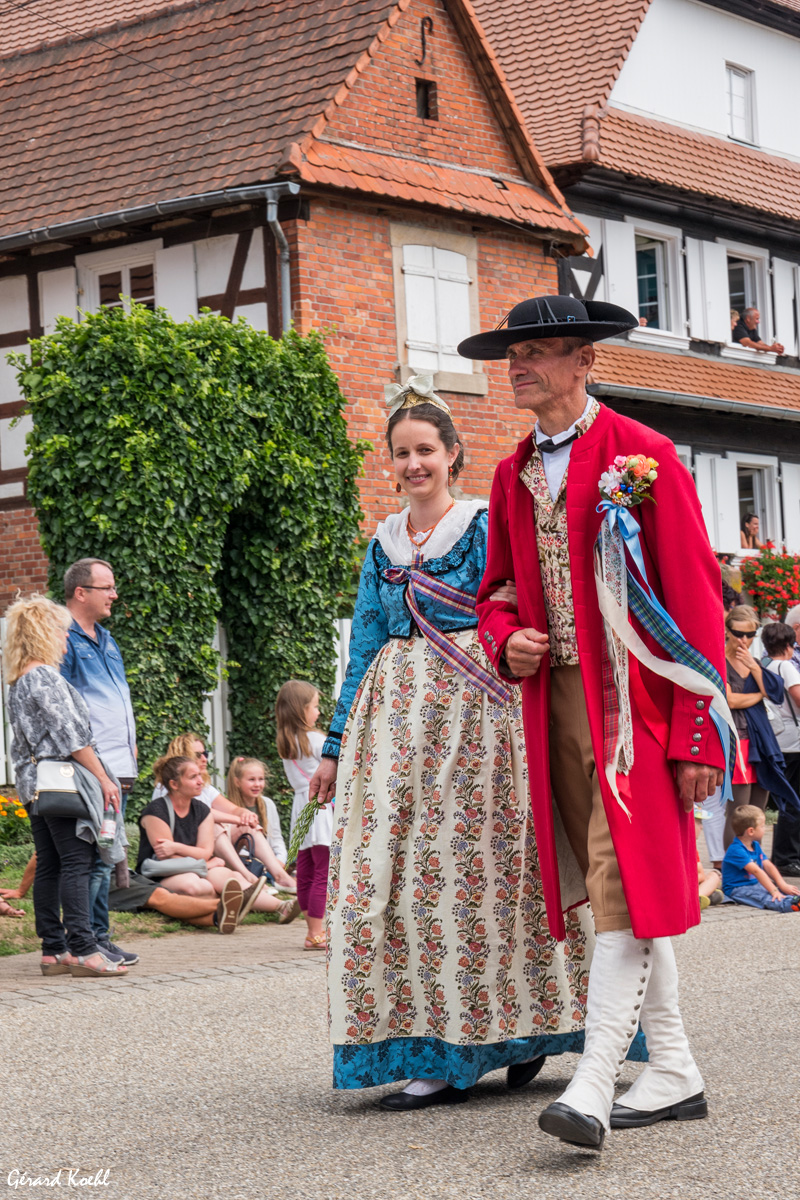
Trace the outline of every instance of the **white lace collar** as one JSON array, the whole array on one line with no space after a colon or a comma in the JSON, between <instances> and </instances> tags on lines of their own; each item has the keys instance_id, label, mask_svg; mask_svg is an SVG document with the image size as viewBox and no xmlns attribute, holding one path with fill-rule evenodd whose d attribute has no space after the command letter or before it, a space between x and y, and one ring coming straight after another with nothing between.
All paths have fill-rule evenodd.
<instances>
[{"instance_id":1,"label":"white lace collar","mask_svg":"<svg viewBox=\"0 0 800 1200\"><path fill-rule=\"evenodd\" d=\"M488 501L482 500L455 501L454 506L442 519L421 551L424 560L439 558L447 553L465 532L477 513L488 506ZM410 508L406 507L401 512L392 514L379 524L375 535L383 549L394 565L411 565L413 549L406 531Z\"/></svg>"}]
</instances>

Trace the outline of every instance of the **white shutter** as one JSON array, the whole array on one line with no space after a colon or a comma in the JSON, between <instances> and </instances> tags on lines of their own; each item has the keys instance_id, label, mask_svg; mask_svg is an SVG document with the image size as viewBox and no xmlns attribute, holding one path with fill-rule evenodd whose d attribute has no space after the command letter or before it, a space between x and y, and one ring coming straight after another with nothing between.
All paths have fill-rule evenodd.
<instances>
[{"instance_id":1,"label":"white shutter","mask_svg":"<svg viewBox=\"0 0 800 1200\"><path fill-rule=\"evenodd\" d=\"M795 268L794 264L776 258L772 260L773 278L774 319L775 339L783 344L788 355L797 354L797 342L795 330Z\"/></svg>"},{"instance_id":2,"label":"white shutter","mask_svg":"<svg viewBox=\"0 0 800 1200\"><path fill-rule=\"evenodd\" d=\"M694 454L695 482L710 543L716 551L717 543L712 466L712 462L715 456L704 454Z\"/></svg>"},{"instance_id":3,"label":"white shutter","mask_svg":"<svg viewBox=\"0 0 800 1200\"><path fill-rule=\"evenodd\" d=\"M638 316L639 309L634 227L631 223L603 220L603 253L604 257L605 295L608 302L616 304Z\"/></svg>"},{"instance_id":4,"label":"white shutter","mask_svg":"<svg viewBox=\"0 0 800 1200\"><path fill-rule=\"evenodd\" d=\"M41 321L45 334L53 333L56 318L63 315L75 319L77 315L77 286L76 271L73 266L57 270L40 273L39 278Z\"/></svg>"},{"instance_id":5,"label":"white shutter","mask_svg":"<svg viewBox=\"0 0 800 1200\"><path fill-rule=\"evenodd\" d=\"M439 350L439 369L443 371L464 372L467 364L457 353L456 346L470 334L470 283L466 256L456 252L434 248L434 265L436 272L436 307Z\"/></svg>"},{"instance_id":6,"label":"white shutter","mask_svg":"<svg viewBox=\"0 0 800 1200\"><path fill-rule=\"evenodd\" d=\"M696 485L710 542L714 550L719 553L736 553L740 546L738 479L736 462L716 455L696 454L694 460Z\"/></svg>"},{"instance_id":7,"label":"white shutter","mask_svg":"<svg viewBox=\"0 0 800 1200\"><path fill-rule=\"evenodd\" d=\"M800 464L782 462L780 467L782 483L783 530L787 551L793 554L800 554Z\"/></svg>"},{"instance_id":8,"label":"white shutter","mask_svg":"<svg viewBox=\"0 0 800 1200\"><path fill-rule=\"evenodd\" d=\"M727 269L727 252L725 246L719 243L705 242L686 237L686 263L690 334L694 338L725 343L730 342L730 302Z\"/></svg>"},{"instance_id":9,"label":"white shutter","mask_svg":"<svg viewBox=\"0 0 800 1200\"><path fill-rule=\"evenodd\" d=\"M165 308L175 320L181 321L197 314L197 286L194 243L187 243L155 251L155 297L156 305Z\"/></svg>"},{"instance_id":10,"label":"white shutter","mask_svg":"<svg viewBox=\"0 0 800 1200\"><path fill-rule=\"evenodd\" d=\"M714 494L718 543L717 549L721 553L736 553L740 548L740 529L738 471L736 462L723 457L714 457L712 464L714 480Z\"/></svg>"},{"instance_id":11,"label":"white shutter","mask_svg":"<svg viewBox=\"0 0 800 1200\"><path fill-rule=\"evenodd\" d=\"M408 363L410 367L435 373L439 367L439 342L437 324L433 247L420 245L404 245L403 250L403 266L406 312Z\"/></svg>"}]
</instances>

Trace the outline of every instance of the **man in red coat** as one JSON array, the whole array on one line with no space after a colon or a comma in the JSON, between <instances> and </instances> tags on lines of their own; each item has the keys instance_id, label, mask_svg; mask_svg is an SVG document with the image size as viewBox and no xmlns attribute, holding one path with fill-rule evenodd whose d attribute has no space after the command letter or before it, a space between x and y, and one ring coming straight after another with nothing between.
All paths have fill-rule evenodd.
<instances>
[{"instance_id":1,"label":"man in red coat","mask_svg":"<svg viewBox=\"0 0 800 1200\"><path fill-rule=\"evenodd\" d=\"M478 599L480 640L500 674L521 681L533 812L550 932L565 936L558 864L571 850L582 870L598 933L590 975L584 1055L566 1092L539 1116L541 1129L566 1141L601 1149L607 1129L651 1124L663 1118L688 1119L707 1115L702 1079L689 1049L677 1004L677 973L670 938L700 921L692 804L704 801L722 781L723 749L711 719L712 688L689 690L658 672L667 654L642 626L625 618L645 647L611 672L595 573L595 546L601 524L599 480L618 456L641 455L657 460L657 479L646 485L653 499L635 508L647 581L686 639L720 673L724 665L720 570L709 545L694 485L669 439L587 397L585 380L595 360L593 342L637 326L634 315L613 305L550 296L524 301L511 310L506 327L462 341L458 351L466 358L507 358L515 406L536 412L535 429L497 469L491 497L487 569ZM640 1020L647 1038L650 1062L619 1105L613 1105L614 1086ZM609 766L609 688L628 730L628 766ZM508 580L516 583L518 606L490 601L491 594Z\"/></svg>"}]
</instances>

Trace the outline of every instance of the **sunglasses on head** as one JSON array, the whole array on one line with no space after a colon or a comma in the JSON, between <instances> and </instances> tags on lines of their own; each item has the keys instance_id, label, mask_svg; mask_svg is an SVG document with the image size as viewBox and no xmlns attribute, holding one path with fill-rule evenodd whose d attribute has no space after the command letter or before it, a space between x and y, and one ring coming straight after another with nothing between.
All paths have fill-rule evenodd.
<instances>
[{"instance_id":1,"label":"sunglasses on head","mask_svg":"<svg viewBox=\"0 0 800 1200\"><path fill-rule=\"evenodd\" d=\"M745 631L729 629L728 632L734 637L738 639L747 638L754 638L756 631Z\"/></svg>"}]
</instances>

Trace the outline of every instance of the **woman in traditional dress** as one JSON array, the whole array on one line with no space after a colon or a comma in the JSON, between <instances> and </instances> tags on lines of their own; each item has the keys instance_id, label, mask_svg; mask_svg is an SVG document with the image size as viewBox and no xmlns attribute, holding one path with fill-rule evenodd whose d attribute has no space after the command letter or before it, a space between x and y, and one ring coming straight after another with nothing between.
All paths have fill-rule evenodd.
<instances>
[{"instance_id":1,"label":"woman in traditional dress","mask_svg":"<svg viewBox=\"0 0 800 1200\"><path fill-rule=\"evenodd\" d=\"M547 1055L581 1050L593 932L589 910L581 906L567 916L567 940L559 944L548 936L527 788L519 691L494 675L477 639L475 597L486 565L487 511L484 501L453 501L448 490L463 465L463 453L446 404L431 391L432 377L419 375L403 388L388 388L391 411L387 435L399 491L408 494L408 507L381 523L368 548L353 619L348 672L310 794L323 802L337 790L328 900L329 1004L335 1088L362 1088L411 1079L405 1090L382 1097L381 1106L399 1110L466 1101L469 1087L488 1071L506 1066L509 1087L521 1087L536 1075Z\"/></svg>"}]
</instances>

